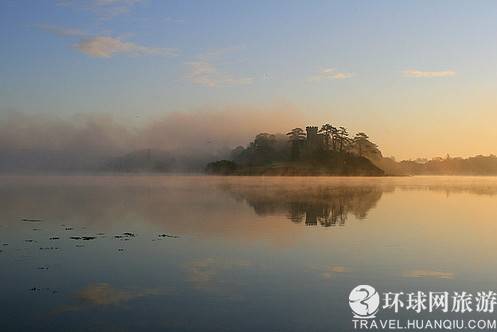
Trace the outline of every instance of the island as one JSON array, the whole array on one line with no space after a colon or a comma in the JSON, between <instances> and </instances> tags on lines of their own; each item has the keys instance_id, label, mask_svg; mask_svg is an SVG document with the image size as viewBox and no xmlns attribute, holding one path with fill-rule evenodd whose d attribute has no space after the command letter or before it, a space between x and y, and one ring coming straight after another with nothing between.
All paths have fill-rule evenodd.
<instances>
[{"instance_id":1,"label":"island","mask_svg":"<svg viewBox=\"0 0 497 332\"><path fill-rule=\"evenodd\" d=\"M383 157L376 144L370 141L368 136L361 131L351 138L346 128L342 127L335 127L329 124L325 124L319 128L315 126L307 126L305 131L301 128L295 128L285 134L278 134L260 133L245 147L239 146L232 151L229 158L208 163L205 168L206 173L217 175L250 175L313 176L382 176L386 173L371 160L379 160Z\"/></svg>"}]
</instances>

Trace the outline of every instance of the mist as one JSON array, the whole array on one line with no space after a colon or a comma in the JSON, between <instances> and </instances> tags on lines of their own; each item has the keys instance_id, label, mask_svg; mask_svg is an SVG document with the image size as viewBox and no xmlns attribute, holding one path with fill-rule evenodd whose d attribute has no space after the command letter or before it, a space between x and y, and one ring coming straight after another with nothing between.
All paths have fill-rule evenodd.
<instances>
[{"instance_id":1,"label":"mist","mask_svg":"<svg viewBox=\"0 0 497 332\"><path fill-rule=\"evenodd\" d=\"M201 168L204 164L217 158L224 157L235 147L240 145L245 146L258 133L263 132L278 133L302 124L304 118L298 111L287 106L275 106L266 108L234 107L203 109L180 112L170 112L159 116L151 117L138 123L106 114L85 114L66 116L13 112L8 112L0 115L0 172L17 173L44 172L92 172L100 170L110 160L133 152L147 149L166 153L176 160L176 171Z\"/></svg>"}]
</instances>

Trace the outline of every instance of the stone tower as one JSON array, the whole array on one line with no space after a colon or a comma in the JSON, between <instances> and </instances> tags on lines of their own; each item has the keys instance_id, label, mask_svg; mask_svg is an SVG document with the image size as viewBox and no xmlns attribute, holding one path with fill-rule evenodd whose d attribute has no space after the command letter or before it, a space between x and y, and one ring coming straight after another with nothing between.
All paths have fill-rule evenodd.
<instances>
[{"instance_id":1,"label":"stone tower","mask_svg":"<svg viewBox=\"0 0 497 332\"><path fill-rule=\"evenodd\" d=\"M315 150L323 148L324 144L324 135L318 133L318 127L316 126L308 126L306 127L307 137L307 145L310 150Z\"/></svg>"}]
</instances>

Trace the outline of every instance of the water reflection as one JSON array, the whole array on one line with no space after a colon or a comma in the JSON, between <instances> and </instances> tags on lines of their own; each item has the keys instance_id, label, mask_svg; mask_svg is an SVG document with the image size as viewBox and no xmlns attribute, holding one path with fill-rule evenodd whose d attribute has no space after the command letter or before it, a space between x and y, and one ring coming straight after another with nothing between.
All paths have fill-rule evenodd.
<instances>
[{"instance_id":1,"label":"water reflection","mask_svg":"<svg viewBox=\"0 0 497 332\"><path fill-rule=\"evenodd\" d=\"M106 306L114 306L123 304L143 297L157 295L162 295L166 292L156 289L144 289L140 290L118 289L107 283L95 283L87 286L73 294L73 303L64 305L57 308L52 311L51 314L58 315L71 311L83 310L89 307Z\"/></svg>"},{"instance_id":2,"label":"water reflection","mask_svg":"<svg viewBox=\"0 0 497 332\"><path fill-rule=\"evenodd\" d=\"M0 309L7 319L5 330L26 331L40 330L61 331L115 330L150 331L247 331L260 330L283 331L329 331L350 329L350 310L343 300L357 283L372 283L379 289L403 290L413 288L450 290L497 289L497 267L490 262L497 261L495 235L497 231L497 178L491 178L291 178L160 177L38 177L0 178L0 292L4 300Z\"/></svg>"},{"instance_id":3,"label":"water reflection","mask_svg":"<svg viewBox=\"0 0 497 332\"><path fill-rule=\"evenodd\" d=\"M405 271L403 274L404 277L409 278L432 278L449 279L453 279L454 277L454 273L450 272L433 271L429 270L411 270L409 271Z\"/></svg>"},{"instance_id":4,"label":"water reflection","mask_svg":"<svg viewBox=\"0 0 497 332\"><path fill-rule=\"evenodd\" d=\"M320 184L312 186L298 187L282 183L269 186L246 186L234 184L225 184L220 187L238 200L247 202L259 216L285 214L293 223L303 223L308 226L315 226L319 225L324 227L337 226L344 226L349 214L358 219L365 219L369 210L374 208L385 190L393 190L376 186L343 186L337 187Z\"/></svg>"}]
</instances>

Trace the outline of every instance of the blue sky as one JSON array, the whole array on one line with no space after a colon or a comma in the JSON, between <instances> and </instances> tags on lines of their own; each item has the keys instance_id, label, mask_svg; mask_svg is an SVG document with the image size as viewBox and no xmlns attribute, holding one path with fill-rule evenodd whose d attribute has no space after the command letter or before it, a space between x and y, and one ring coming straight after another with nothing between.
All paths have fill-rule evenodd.
<instances>
[{"instance_id":1,"label":"blue sky","mask_svg":"<svg viewBox=\"0 0 497 332\"><path fill-rule=\"evenodd\" d=\"M368 132L391 154L402 155L403 146L418 146L411 153L442 154L449 152L462 155L496 152L491 143L497 140L489 123L497 121L497 1L170 1L148 0L42 0L38 1L2 0L0 4L0 112L16 111L65 115L93 112L129 117L138 114L146 118L169 112L234 105L291 105L305 114L310 122L331 121ZM427 149L428 138L435 135L443 137L439 145ZM456 137L461 130L469 132L470 141Z\"/></svg>"}]
</instances>

